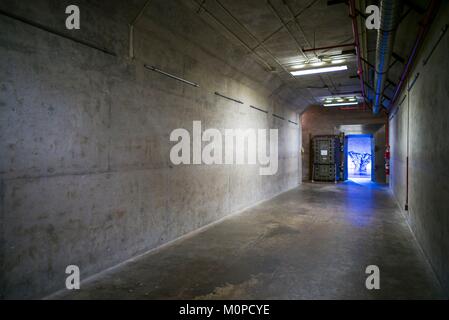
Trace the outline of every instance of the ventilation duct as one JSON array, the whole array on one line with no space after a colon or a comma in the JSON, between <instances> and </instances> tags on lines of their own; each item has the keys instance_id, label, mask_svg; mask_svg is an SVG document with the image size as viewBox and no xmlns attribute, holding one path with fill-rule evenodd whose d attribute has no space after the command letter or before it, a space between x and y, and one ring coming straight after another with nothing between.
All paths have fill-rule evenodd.
<instances>
[{"instance_id":1,"label":"ventilation duct","mask_svg":"<svg viewBox=\"0 0 449 320\"><path fill-rule=\"evenodd\" d=\"M375 82L375 94L373 110L375 114L379 113L380 107L382 103L382 96L390 64L390 59L392 55L395 35L400 16L402 9L402 1L394 0L382 0L380 9L381 15L381 26L378 32L377 43L376 61Z\"/></svg>"}]
</instances>

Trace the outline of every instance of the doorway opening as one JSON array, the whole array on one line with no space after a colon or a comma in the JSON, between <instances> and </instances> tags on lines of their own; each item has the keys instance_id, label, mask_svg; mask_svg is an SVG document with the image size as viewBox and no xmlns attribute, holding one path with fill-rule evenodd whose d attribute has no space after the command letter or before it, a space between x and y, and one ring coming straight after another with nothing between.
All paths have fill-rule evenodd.
<instances>
[{"instance_id":1,"label":"doorway opening","mask_svg":"<svg viewBox=\"0 0 449 320\"><path fill-rule=\"evenodd\" d=\"M346 167L347 179L356 182L366 182L373 181L373 169L372 165L373 161L373 135L348 135L346 138L346 147L345 149L347 169Z\"/></svg>"}]
</instances>

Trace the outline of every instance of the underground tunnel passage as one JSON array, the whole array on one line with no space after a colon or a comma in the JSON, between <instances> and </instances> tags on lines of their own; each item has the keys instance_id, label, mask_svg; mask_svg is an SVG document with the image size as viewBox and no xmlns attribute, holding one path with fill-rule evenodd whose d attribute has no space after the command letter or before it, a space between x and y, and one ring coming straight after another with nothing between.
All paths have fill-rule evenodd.
<instances>
[{"instance_id":1,"label":"underground tunnel passage","mask_svg":"<svg viewBox=\"0 0 449 320\"><path fill-rule=\"evenodd\" d=\"M164 0L104 1L1 0L0 5L0 299L5 300L320 300L449 299L449 145L448 35L449 3L435 0L382 1L270 0Z\"/></svg>"}]
</instances>

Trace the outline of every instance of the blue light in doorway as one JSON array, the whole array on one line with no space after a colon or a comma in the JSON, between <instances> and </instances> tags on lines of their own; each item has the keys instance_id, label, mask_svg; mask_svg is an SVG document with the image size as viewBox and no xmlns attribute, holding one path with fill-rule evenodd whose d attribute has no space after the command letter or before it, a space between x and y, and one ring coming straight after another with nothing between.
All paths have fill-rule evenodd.
<instances>
[{"instance_id":1,"label":"blue light in doorway","mask_svg":"<svg viewBox=\"0 0 449 320\"><path fill-rule=\"evenodd\" d=\"M372 161L372 140L370 136L362 135L355 135L349 137L348 142L348 157L347 161L348 165L348 179L358 178L371 179Z\"/></svg>"}]
</instances>

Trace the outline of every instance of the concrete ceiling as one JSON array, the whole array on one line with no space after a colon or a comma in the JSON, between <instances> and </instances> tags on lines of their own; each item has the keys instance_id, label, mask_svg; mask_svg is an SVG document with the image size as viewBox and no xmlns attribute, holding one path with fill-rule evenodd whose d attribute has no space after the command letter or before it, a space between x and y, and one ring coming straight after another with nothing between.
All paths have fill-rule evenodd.
<instances>
[{"instance_id":1,"label":"concrete ceiling","mask_svg":"<svg viewBox=\"0 0 449 320\"><path fill-rule=\"evenodd\" d=\"M252 49L256 60L266 67L272 68L272 72L278 75L286 85L277 94L288 96L289 100L293 100L299 109L303 109L309 105L318 103L322 97L360 92L360 81L354 77L357 73L357 66L355 53L351 53L344 56L348 70L324 74L293 77L289 72L294 70L292 67L306 61L315 61L323 57L336 57L341 56L343 50L353 50L353 47L304 52L302 49L307 49L351 43L354 41L348 6L344 4L328 5L326 0L271 0L267 1L253 0L191 0L197 3L198 12L205 21L215 20L219 26L215 22L215 27L237 45ZM294 97L290 96L294 91Z\"/></svg>"},{"instance_id":2,"label":"concrete ceiling","mask_svg":"<svg viewBox=\"0 0 449 320\"><path fill-rule=\"evenodd\" d=\"M361 93L360 81L357 76L357 58L353 47L303 52L308 49L353 43L354 39L348 4L340 3L329 5L327 0L203 0L190 0L196 5L197 13L206 21L210 21L210 16L203 13L211 13L220 27L215 27L237 45L251 49L256 59L280 78L285 85L279 90L278 94L293 102L300 112L310 105L319 103L323 97ZM392 97L414 43L419 27L419 22L423 17L428 5L427 0L409 0L404 2L401 22L398 28L394 48L394 52L399 59L392 58L392 64L388 75L389 83L385 90L385 96ZM292 67L308 60L313 61L321 58L341 56L349 51L344 57L349 70L323 74L295 77L291 76ZM363 28L364 19L360 19L359 33L367 35L362 40L362 50L366 59L374 66L375 60L377 30L369 31ZM374 75L365 64L365 80L373 86ZM355 1L364 6L371 4L379 5L379 0ZM388 107L388 99L383 103ZM229 38L229 31L233 36Z\"/></svg>"}]
</instances>

